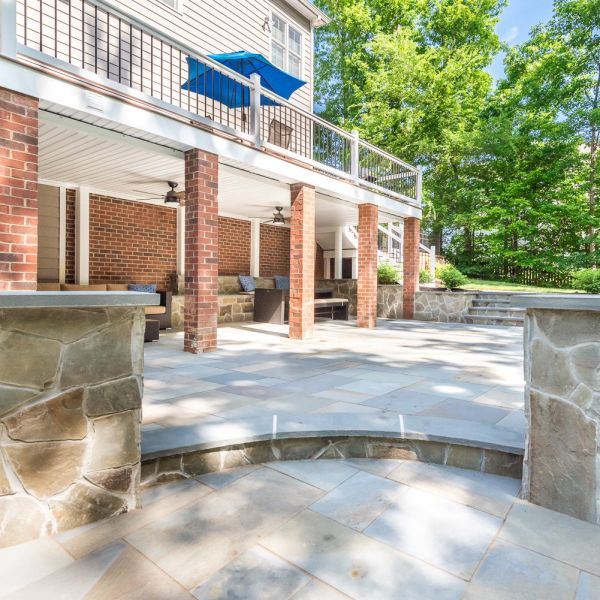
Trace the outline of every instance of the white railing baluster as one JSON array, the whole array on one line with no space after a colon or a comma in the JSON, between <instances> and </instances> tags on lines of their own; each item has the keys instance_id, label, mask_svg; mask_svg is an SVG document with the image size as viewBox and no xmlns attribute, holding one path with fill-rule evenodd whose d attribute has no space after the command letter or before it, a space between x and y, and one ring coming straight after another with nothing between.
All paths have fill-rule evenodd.
<instances>
[{"instance_id":1,"label":"white railing baluster","mask_svg":"<svg viewBox=\"0 0 600 600\"><path fill-rule=\"evenodd\" d=\"M255 145L258 147L262 147L261 120L261 84L260 75L254 73L250 75L250 81L253 83L250 91L250 104L251 132L253 136Z\"/></svg>"},{"instance_id":2,"label":"white railing baluster","mask_svg":"<svg viewBox=\"0 0 600 600\"><path fill-rule=\"evenodd\" d=\"M359 152L360 144L359 133L356 129L352 131L351 150L351 176L354 181L358 182L360 177L359 166Z\"/></svg>"}]
</instances>

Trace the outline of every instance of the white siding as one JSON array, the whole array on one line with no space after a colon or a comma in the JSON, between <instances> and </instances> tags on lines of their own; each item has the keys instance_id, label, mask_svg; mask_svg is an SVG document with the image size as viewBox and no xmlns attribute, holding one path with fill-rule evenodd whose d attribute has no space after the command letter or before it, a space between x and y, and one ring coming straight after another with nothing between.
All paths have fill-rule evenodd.
<instances>
[{"instance_id":1,"label":"white siding","mask_svg":"<svg viewBox=\"0 0 600 600\"><path fill-rule=\"evenodd\" d=\"M245 50L258 52L270 59L270 32L263 26L266 17L270 18L273 10L294 22L301 30L303 34L304 54L303 77L308 83L295 93L290 100L308 111L312 111L312 60L313 44L311 26L308 20L296 12L282 0L182 0L183 12L175 10L160 0L112 0L111 4L147 23L168 35L205 54Z\"/></svg>"},{"instance_id":2,"label":"white siding","mask_svg":"<svg viewBox=\"0 0 600 600\"><path fill-rule=\"evenodd\" d=\"M59 282L59 259L60 211L59 188L45 185L39 185L38 208L38 282Z\"/></svg>"}]
</instances>

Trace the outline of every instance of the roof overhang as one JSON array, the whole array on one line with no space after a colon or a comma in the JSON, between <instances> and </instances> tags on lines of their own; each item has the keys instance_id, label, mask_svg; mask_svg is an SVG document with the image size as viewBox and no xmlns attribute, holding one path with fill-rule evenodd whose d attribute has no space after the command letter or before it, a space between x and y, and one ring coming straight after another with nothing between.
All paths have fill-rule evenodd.
<instances>
[{"instance_id":1,"label":"roof overhang","mask_svg":"<svg viewBox=\"0 0 600 600\"><path fill-rule=\"evenodd\" d=\"M318 8L309 0L285 0L285 2L303 16L309 20L312 26L317 27L327 25L331 20L325 13Z\"/></svg>"}]
</instances>

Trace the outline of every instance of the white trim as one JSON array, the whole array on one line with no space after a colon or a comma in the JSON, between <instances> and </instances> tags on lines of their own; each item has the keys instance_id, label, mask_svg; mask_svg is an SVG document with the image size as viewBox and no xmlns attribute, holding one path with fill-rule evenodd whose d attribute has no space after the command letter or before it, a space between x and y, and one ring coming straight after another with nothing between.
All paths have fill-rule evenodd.
<instances>
[{"instance_id":1,"label":"white trim","mask_svg":"<svg viewBox=\"0 0 600 600\"><path fill-rule=\"evenodd\" d=\"M66 277L66 192L67 188L61 185L59 188L59 283L65 283Z\"/></svg>"},{"instance_id":2,"label":"white trim","mask_svg":"<svg viewBox=\"0 0 600 600\"><path fill-rule=\"evenodd\" d=\"M345 249L343 250L342 251L342 257L345 258L352 258L356 257L357 251L358 250L352 249ZM323 254L324 257L329 259L334 258L335 258L335 250L326 250Z\"/></svg>"},{"instance_id":3,"label":"white trim","mask_svg":"<svg viewBox=\"0 0 600 600\"><path fill-rule=\"evenodd\" d=\"M250 243L251 247L250 252L250 275L254 277L260 277L260 237L261 219L253 218L251 221L251 230Z\"/></svg>"},{"instance_id":4,"label":"white trim","mask_svg":"<svg viewBox=\"0 0 600 600\"><path fill-rule=\"evenodd\" d=\"M297 11L299 13L310 21L311 25L318 27L326 25L332 21L327 15L308 0L282 0L287 4Z\"/></svg>"},{"instance_id":5,"label":"white trim","mask_svg":"<svg viewBox=\"0 0 600 600\"><path fill-rule=\"evenodd\" d=\"M334 279L342 279L342 267L343 249L344 227L337 227L334 233Z\"/></svg>"},{"instance_id":6,"label":"white trim","mask_svg":"<svg viewBox=\"0 0 600 600\"><path fill-rule=\"evenodd\" d=\"M271 24L269 40L269 46L270 60L275 64L273 60L273 42L284 48L284 64L282 69L287 73L299 79L304 79L305 63L305 39L306 33L303 26L288 15L283 16L278 10L271 10ZM273 39L273 22L275 16L285 24L285 44ZM289 28L291 27L300 34L300 53L298 54L290 50L289 43ZM298 75L291 73L289 69L289 53L291 53L300 59L300 71Z\"/></svg>"},{"instance_id":7,"label":"white trim","mask_svg":"<svg viewBox=\"0 0 600 600\"><path fill-rule=\"evenodd\" d=\"M185 275L185 206L177 206L177 239L176 243L177 247L176 253L177 267L177 273L180 277Z\"/></svg>"},{"instance_id":8,"label":"white trim","mask_svg":"<svg viewBox=\"0 0 600 600\"><path fill-rule=\"evenodd\" d=\"M90 197L89 188L81 186L77 191L76 202L75 253L75 271L76 283L80 285L89 285L89 201Z\"/></svg>"},{"instance_id":9,"label":"white trim","mask_svg":"<svg viewBox=\"0 0 600 600\"><path fill-rule=\"evenodd\" d=\"M352 279L358 279L358 257L354 255L352 262Z\"/></svg>"}]
</instances>

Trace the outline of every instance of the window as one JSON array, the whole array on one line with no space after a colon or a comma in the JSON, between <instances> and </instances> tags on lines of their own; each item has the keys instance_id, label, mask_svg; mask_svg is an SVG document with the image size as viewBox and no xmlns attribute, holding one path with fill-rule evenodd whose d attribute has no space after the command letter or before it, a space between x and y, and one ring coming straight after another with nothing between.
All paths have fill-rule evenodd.
<instances>
[{"instance_id":1,"label":"window","mask_svg":"<svg viewBox=\"0 0 600 600\"><path fill-rule=\"evenodd\" d=\"M182 8L183 0L161 0L159 1L163 3L174 9L180 12L182 11Z\"/></svg>"},{"instance_id":2,"label":"window","mask_svg":"<svg viewBox=\"0 0 600 600\"><path fill-rule=\"evenodd\" d=\"M298 78L302 78L302 55L303 37L299 29L292 25L276 14L273 14L272 19L271 46L271 60L276 66Z\"/></svg>"}]
</instances>

